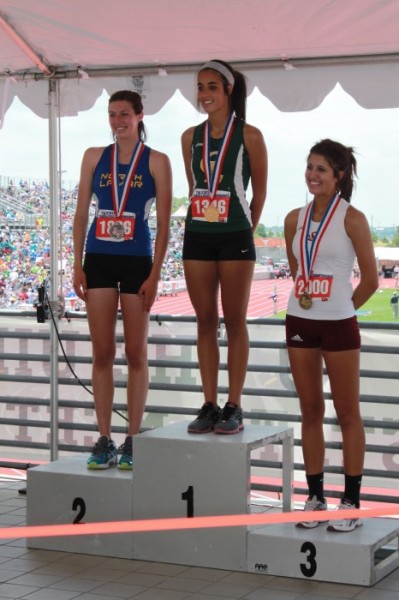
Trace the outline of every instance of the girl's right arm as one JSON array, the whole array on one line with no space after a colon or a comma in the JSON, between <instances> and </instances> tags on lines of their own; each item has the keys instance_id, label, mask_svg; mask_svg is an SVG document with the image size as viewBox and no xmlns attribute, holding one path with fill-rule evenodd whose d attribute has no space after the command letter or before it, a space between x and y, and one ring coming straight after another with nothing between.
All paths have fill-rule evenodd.
<instances>
[{"instance_id":1,"label":"girl's right arm","mask_svg":"<svg viewBox=\"0 0 399 600\"><path fill-rule=\"evenodd\" d=\"M92 183L94 170L103 151L103 148L89 148L85 152L82 160L80 178L78 189L78 197L76 210L74 218L73 227L74 263L74 267L73 286L76 293L79 298L86 301L86 278L82 266L83 256L89 216L89 211L92 195Z\"/></svg>"},{"instance_id":2,"label":"girl's right arm","mask_svg":"<svg viewBox=\"0 0 399 600\"><path fill-rule=\"evenodd\" d=\"M181 142L182 144L182 151L186 175L189 187L189 200L191 197L193 192L194 184L191 166L192 154L192 143L194 132L195 127L191 127L182 134Z\"/></svg>"},{"instance_id":3,"label":"girl's right arm","mask_svg":"<svg viewBox=\"0 0 399 600\"><path fill-rule=\"evenodd\" d=\"M297 226L300 209L298 208L288 213L285 218L284 225L284 235L286 244L286 248L287 256L292 278L293 281L295 281L298 269L298 264L292 249L293 240L295 235Z\"/></svg>"}]
</instances>

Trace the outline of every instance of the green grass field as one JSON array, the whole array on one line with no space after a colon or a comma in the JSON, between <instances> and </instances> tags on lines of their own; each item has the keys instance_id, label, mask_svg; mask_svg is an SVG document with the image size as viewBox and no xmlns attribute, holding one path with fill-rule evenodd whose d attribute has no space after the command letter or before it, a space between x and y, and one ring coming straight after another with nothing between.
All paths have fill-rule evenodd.
<instances>
[{"instance_id":1,"label":"green grass field","mask_svg":"<svg viewBox=\"0 0 399 600\"><path fill-rule=\"evenodd\" d=\"M357 315L359 321L393 322L399 322L399 319L393 319L390 303L390 299L394 291L399 294L399 289L394 287L390 288L386 288L378 289L367 303L362 306ZM285 318L286 311L282 311L275 315L279 318Z\"/></svg>"},{"instance_id":2,"label":"green grass field","mask_svg":"<svg viewBox=\"0 0 399 600\"><path fill-rule=\"evenodd\" d=\"M378 289L373 295L367 303L362 306L357 315L359 321L377 321L384 322L388 321L392 322L399 321L399 319L393 319L390 303L390 299L394 291L399 294L399 289L392 288L388 288Z\"/></svg>"}]
</instances>

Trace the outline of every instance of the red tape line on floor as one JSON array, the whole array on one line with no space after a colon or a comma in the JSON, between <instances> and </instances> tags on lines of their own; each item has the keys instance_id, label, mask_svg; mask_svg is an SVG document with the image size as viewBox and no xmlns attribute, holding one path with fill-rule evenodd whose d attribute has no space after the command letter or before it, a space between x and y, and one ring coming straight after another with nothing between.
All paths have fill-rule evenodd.
<instances>
[{"instance_id":1,"label":"red tape line on floor","mask_svg":"<svg viewBox=\"0 0 399 600\"><path fill-rule=\"evenodd\" d=\"M368 518L399 515L399 505L394 505L389 507L369 509L344 509L337 511L298 511L278 513L273 513L209 516L189 518L171 518L104 522L52 525L41 525L5 528L0 529L0 539L88 535L147 532L225 527L254 526L288 523L303 521L323 521L356 518Z\"/></svg>"}]
</instances>

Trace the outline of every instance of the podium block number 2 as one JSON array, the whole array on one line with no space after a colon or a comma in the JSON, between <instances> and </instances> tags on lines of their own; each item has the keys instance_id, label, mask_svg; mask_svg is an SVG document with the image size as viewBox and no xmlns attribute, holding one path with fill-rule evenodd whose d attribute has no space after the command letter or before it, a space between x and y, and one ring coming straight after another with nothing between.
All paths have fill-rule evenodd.
<instances>
[{"instance_id":1,"label":"podium block number 2","mask_svg":"<svg viewBox=\"0 0 399 600\"><path fill-rule=\"evenodd\" d=\"M78 497L73 500L72 509L73 511L77 511L79 508L79 511L73 521L73 524L77 524L81 523L84 516L86 512L86 504L85 502L82 498Z\"/></svg>"}]
</instances>

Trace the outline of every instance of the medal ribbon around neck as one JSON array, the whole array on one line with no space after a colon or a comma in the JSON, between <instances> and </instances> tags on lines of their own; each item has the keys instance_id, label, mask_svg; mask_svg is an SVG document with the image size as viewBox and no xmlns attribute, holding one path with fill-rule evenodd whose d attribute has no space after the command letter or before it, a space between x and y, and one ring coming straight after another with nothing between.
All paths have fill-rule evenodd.
<instances>
[{"instance_id":1,"label":"medal ribbon around neck","mask_svg":"<svg viewBox=\"0 0 399 600\"><path fill-rule=\"evenodd\" d=\"M301 270L306 288L318 252L321 240L324 235L339 204L340 198L338 192L330 201L319 225L314 237L311 242L309 249L308 238L314 207L314 201L310 203L306 210L300 242L300 254Z\"/></svg>"},{"instance_id":2,"label":"medal ribbon around neck","mask_svg":"<svg viewBox=\"0 0 399 600\"><path fill-rule=\"evenodd\" d=\"M228 121L223 135L221 147L212 173L211 168L210 145L210 132L209 121L206 121L203 134L203 162L206 180L211 201L213 199L216 193L224 161L234 128L235 122L235 113L232 113Z\"/></svg>"},{"instance_id":3,"label":"medal ribbon around neck","mask_svg":"<svg viewBox=\"0 0 399 600\"><path fill-rule=\"evenodd\" d=\"M137 169L140 158L145 146L141 140L139 140L134 149L131 160L129 164L129 169L124 182L123 189L120 190L119 182L118 161L118 147L116 142L112 147L111 152L111 171L112 193L112 201L115 215L119 217L123 214L127 201L130 189L130 186Z\"/></svg>"}]
</instances>

